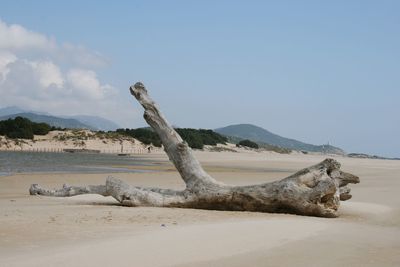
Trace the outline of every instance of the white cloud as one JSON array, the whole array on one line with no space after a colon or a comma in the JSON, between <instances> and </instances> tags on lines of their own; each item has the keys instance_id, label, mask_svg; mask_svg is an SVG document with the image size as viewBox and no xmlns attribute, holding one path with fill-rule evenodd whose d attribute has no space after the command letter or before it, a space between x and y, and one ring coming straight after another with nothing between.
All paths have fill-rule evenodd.
<instances>
[{"instance_id":1,"label":"white cloud","mask_svg":"<svg viewBox=\"0 0 400 267\"><path fill-rule=\"evenodd\" d=\"M19 25L14 24L12 25L8 25L0 20L0 49L14 50L29 49L47 49L56 47L55 43L44 35L30 31Z\"/></svg>"},{"instance_id":2,"label":"white cloud","mask_svg":"<svg viewBox=\"0 0 400 267\"><path fill-rule=\"evenodd\" d=\"M107 60L98 52L91 51L81 45L75 45L67 43L58 44L54 39L40 33L34 32L16 24L8 25L0 19L0 50L6 50L18 55L34 54L40 56L50 58L57 63L61 63L75 65L82 67L103 67L108 64Z\"/></svg>"},{"instance_id":3,"label":"white cloud","mask_svg":"<svg viewBox=\"0 0 400 267\"><path fill-rule=\"evenodd\" d=\"M108 65L108 61L98 52L94 51L90 51L83 46L78 45L74 45L67 43L65 43L58 48L58 52L55 54L55 58L60 61L67 62L80 66L87 67L103 67Z\"/></svg>"},{"instance_id":4,"label":"white cloud","mask_svg":"<svg viewBox=\"0 0 400 267\"><path fill-rule=\"evenodd\" d=\"M52 62L50 61L42 61L38 62L30 62L34 70L41 85L41 86L45 88L50 86L53 85L59 88L62 88L64 83L64 79L63 78L59 67Z\"/></svg>"},{"instance_id":5,"label":"white cloud","mask_svg":"<svg viewBox=\"0 0 400 267\"><path fill-rule=\"evenodd\" d=\"M91 98L100 99L104 97L106 92L107 86L101 85L96 76L96 73L90 70L76 69L71 69L67 74L67 81L76 92L86 98Z\"/></svg>"},{"instance_id":6,"label":"white cloud","mask_svg":"<svg viewBox=\"0 0 400 267\"><path fill-rule=\"evenodd\" d=\"M7 76L0 83L0 92L3 96L0 102L3 105L15 105L19 98L24 97L28 97L35 101L45 101L50 100L54 102L78 102L89 101L89 102L110 100L110 97L117 96L117 90L108 84L102 84L93 70L74 68L62 73L60 67L49 61L32 61L24 59L17 59L6 65Z\"/></svg>"},{"instance_id":7,"label":"white cloud","mask_svg":"<svg viewBox=\"0 0 400 267\"><path fill-rule=\"evenodd\" d=\"M9 71L8 67L8 64L14 62L17 58L14 54L8 51L4 51L0 50L0 82L4 81Z\"/></svg>"},{"instance_id":8,"label":"white cloud","mask_svg":"<svg viewBox=\"0 0 400 267\"><path fill-rule=\"evenodd\" d=\"M79 45L65 44L59 45L52 39L40 33L32 32L19 25L8 25L0 20L0 107L9 106L19 106L24 109L48 112L57 115L74 115L78 114L97 115L111 119L116 118L122 120L133 115L123 111L129 109L121 109L121 99L117 91L112 85L101 82L93 68L104 65L104 60L95 52L90 51L84 47Z\"/></svg>"}]
</instances>

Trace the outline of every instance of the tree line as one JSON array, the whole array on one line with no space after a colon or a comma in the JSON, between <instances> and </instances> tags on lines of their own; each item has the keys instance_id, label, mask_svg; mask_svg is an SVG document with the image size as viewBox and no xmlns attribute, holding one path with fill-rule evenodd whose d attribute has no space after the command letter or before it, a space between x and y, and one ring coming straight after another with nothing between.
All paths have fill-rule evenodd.
<instances>
[{"instance_id":1,"label":"tree line","mask_svg":"<svg viewBox=\"0 0 400 267\"><path fill-rule=\"evenodd\" d=\"M26 118L20 117L18 116L17 118L0 121L0 135L4 135L10 138L33 139L34 135L46 135L49 131L59 129L49 125L45 123L39 123L33 122Z\"/></svg>"},{"instance_id":2,"label":"tree line","mask_svg":"<svg viewBox=\"0 0 400 267\"><path fill-rule=\"evenodd\" d=\"M229 140L225 137L211 130L203 129L181 128L175 128L175 129L185 142L186 141L191 148L199 149L203 149L204 145L211 145L224 144ZM162 143L159 137L152 129L148 128L139 128L137 129L117 129L116 132L122 134L130 136L142 142L142 143L150 145L151 144L157 147L161 147Z\"/></svg>"}]
</instances>

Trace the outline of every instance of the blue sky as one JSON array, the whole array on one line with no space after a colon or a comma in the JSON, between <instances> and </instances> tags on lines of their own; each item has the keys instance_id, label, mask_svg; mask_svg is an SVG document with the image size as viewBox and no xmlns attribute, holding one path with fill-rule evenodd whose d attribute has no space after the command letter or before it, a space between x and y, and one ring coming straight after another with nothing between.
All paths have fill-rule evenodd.
<instances>
[{"instance_id":1,"label":"blue sky","mask_svg":"<svg viewBox=\"0 0 400 267\"><path fill-rule=\"evenodd\" d=\"M183 127L214 128L236 123L252 123L284 136L316 144L329 142L350 152L360 152L400 157L400 15L400 1L114 1L4 1L0 1L0 16L4 32L13 37L0 38L0 64L3 49L4 62L3 71L7 69L7 76L0 85L2 93L15 96L0 100L0 106L17 105L58 114L72 114L76 113L95 114L115 120L124 127L139 127L144 125L141 108L128 95L128 85L140 80L145 83L171 123ZM13 34L13 23L23 27L31 38ZM21 99L21 87L30 88L31 83L37 87ZM14 77L32 77L25 80Z\"/></svg>"}]
</instances>

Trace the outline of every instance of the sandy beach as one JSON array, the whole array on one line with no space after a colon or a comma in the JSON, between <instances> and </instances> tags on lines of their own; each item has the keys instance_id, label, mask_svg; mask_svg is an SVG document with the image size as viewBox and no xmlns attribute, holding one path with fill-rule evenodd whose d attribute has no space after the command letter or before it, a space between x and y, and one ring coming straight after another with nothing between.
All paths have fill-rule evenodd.
<instances>
[{"instance_id":1,"label":"sandy beach","mask_svg":"<svg viewBox=\"0 0 400 267\"><path fill-rule=\"evenodd\" d=\"M17 174L0 177L0 266L295 266L400 266L400 161L361 159L336 157L342 164L342 169L360 176L362 183L352 186L353 199L342 203L340 217L331 219L281 214L218 211L166 208L137 208L121 207L114 199L93 195L78 196L69 198L53 198L28 195L29 184L38 183L47 187L60 187L64 183L81 185L88 184L103 184L108 174L120 178L133 185L183 188L184 184L164 153L140 155L154 162L155 166L137 166L129 168L147 169L155 172L110 174L50 173ZM300 169L321 161L326 156L293 154L283 155L270 152L255 153L205 152L197 151L196 155L209 173L219 180L229 184L253 184L280 179Z\"/></svg>"}]
</instances>

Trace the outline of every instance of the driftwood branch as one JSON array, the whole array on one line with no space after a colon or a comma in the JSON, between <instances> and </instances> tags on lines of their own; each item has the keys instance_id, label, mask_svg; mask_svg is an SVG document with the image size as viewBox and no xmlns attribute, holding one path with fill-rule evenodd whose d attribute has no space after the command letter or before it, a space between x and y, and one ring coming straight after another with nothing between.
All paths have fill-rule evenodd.
<instances>
[{"instance_id":1,"label":"driftwood branch","mask_svg":"<svg viewBox=\"0 0 400 267\"><path fill-rule=\"evenodd\" d=\"M147 91L142 83L137 83L129 88L132 94L144 108L144 118L160 137L167 155L179 172L186 185L186 190L178 191L167 189L136 187L114 178L108 177L105 185L73 186L64 185L62 189L54 190L42 189L39 185L33 184L30 189L30 194L60 197L65 197L83 194L99 194L105 196L112 196L123 205L132 206L147 206L193 208L220 210L271 212L279 212L326 217L337 217L340 202L351 198L349 183L359 183L359 177L340 170L340 163L332 159L327 159L318 164L304 169L280 181L255 185L241 186L230 186L217 181L206 173L198 161L194 156L188 144L184 141L163 116L156 104L150 97Z\"/></svg>"}]
</instances>

